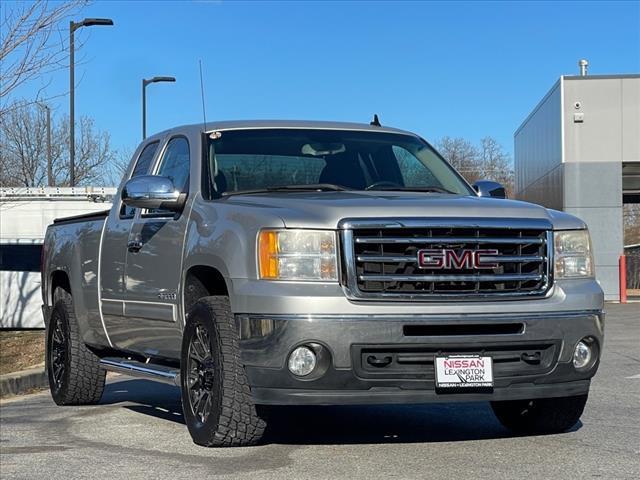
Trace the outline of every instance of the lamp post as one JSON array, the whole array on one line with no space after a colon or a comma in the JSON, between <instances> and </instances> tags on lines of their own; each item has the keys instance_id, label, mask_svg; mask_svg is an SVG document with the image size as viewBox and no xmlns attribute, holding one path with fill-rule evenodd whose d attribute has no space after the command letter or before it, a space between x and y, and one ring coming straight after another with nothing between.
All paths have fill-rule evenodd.
<instances>
[{"instance_id":1,"label":"lamp post","mask_svg":"<svg viewBox=\"0 0 640 480\"><path fill-rule=\"evenodd\" d=\"M70 186L75 186L75 135L74 100L74 32L81 27L96 26L109 26L113 25L113 20L104 18L86 18L79 22L70 21L70 27L69 31L70 37L69 43L70 53L70 142L69 146L70 154Z\"/></svg>"},{"instance_id":2,"label":"lamp post","mask_svg":"<svg viewBox=\"0 0 640 480\"><path fill-rule=\"evenodd\" d=\"M162 82L174 82L176 81L175 77L165 76L156 76L150 79L142 79L142 139L144 140L146 137L146 87L148 84Z\"/></svg>"}]
</instances>

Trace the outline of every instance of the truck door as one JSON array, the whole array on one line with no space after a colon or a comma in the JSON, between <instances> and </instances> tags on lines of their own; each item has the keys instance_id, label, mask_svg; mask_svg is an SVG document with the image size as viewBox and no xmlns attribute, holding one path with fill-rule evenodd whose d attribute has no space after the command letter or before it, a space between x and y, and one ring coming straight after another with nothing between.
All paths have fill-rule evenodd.
<instances>
[{"instance_id":1,"label":"truck door","mask_svg":"<svg viewBox=\"0 0 640 480\"><path fill-rule=\"evenodd\" d=\"M166 210L142 210L136 214L129 236L125 278L126 296L124 308L128 329L119 346L150 356L176 358L180 357L182 324L179 320L179 307L183 246L188 220L188 207L179 214ZM188 139L183 136L173 136L167 143L152 174L171 178L176 188L187 194L188 189L190 162L190 149Z\"/></svg>"},{"instance_id":2,"label":"truck door","mask_svg":"<svg viewBox=\"0 0 640 480\"><path fill-rule=\"evenodd\" d=\"M115 338L120 338L128 327L127 323L124 317L125 283L125 270L127 251L127 244L130 232L136 212L134 208L122 204L119 199L114 199L114 206L107 220L104 230L101 247L100 272L100 290L101 310L104 326L112 344ZM147 174L151 167L160 142L156 140L148 143L141 148L130 177Z\"/></svg>"}]
</instances>

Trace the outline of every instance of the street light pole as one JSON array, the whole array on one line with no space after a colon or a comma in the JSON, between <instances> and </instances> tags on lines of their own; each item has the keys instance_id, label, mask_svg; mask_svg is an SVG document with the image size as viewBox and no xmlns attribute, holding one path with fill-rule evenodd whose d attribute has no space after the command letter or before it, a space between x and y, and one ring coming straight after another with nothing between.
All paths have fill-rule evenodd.
<instances>
[{"instance_id":1,"label":"street light pole","mask_svg":"<svg viewBox=\"0 0 640 480\"><path fill-rule=\"evenodd\" d=\"M146 79L142 79L142 139L143 141L146 137L146 89L147 81Z\"/></svg>"},{"instance_id":2,"label":"street light pole","mask_svg":"<svg viewBox=\"0 0 640 480\"><path fill-rule=\"evenodd\" d=\"M146 137L146 86L151 83L166 82L174 82L176 81L175 77L165 76L157 76L150 79L142 79L142 139L144 140Z\"/></svg>"},{"instance_id":3,"label":"street light pole","mask_svg":"<svg viewBox=\"0 0 640 480\"><path fill-rule=\"evenodd\" d=\"M74 100L74 87L75 83L74 76L74 51L75 49L74 34L76 28L76 24L74 21L70 21L70 37L69 41L70 49L70 113L70 135L69 144L70 166L70 186L75 187L75 130L74 107L75 109Z\"/></svg>"},{"instance_id":4,"label":"street light pole","mask_svg":"<svg viewBox=\"0 0 640 480\"><path fill-rule=\"evenodd\" d=\"M70 21L69 35L70 61L70 120L70 137L69 141L70 163L70 186L75 187L75 114L74 109L75 105L74 96L75 91L74 52L75 48L74 35L75 31L80 28L86 26L109 26L113 25L112 19L96 18L86 18L80 22Z\"/></svg>"}]
</instances>

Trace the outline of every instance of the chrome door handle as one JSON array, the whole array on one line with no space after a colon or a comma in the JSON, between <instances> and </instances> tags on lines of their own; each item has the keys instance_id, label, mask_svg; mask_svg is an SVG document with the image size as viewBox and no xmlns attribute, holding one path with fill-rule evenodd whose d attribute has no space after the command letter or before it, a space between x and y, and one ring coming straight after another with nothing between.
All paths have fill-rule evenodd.
<instances>
[{"instance_id":1,"label":"chrome door handle","mask_svg":"<svg viewBox=\"0 0 640 480\"><path fill-rule=\"evenodd\" d=\"M134 241L130 241L127 243L127 247L130 252L137 252L142 248L143 244L143 242L139 240L132 240Z\"/></svg>"}]
</instances>

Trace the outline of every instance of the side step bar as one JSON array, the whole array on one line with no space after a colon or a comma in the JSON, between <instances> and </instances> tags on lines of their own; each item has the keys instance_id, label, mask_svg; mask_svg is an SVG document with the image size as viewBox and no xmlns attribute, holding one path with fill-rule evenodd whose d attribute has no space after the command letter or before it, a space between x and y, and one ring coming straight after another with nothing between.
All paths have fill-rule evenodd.
<instances>
[{"instance_id":1,"label":"side step bar","mask_svg":"<svg viewBox=\"0 0 640 480\"><path fill-rule=\"evenodd\" d=\"M107 370L131 376L160 382L180 387L180 374L179 370L171 367L160 365L145 363L133 360L114 357L107 357L100 360L101 366Z\"/></svg>"}]
</instances>

